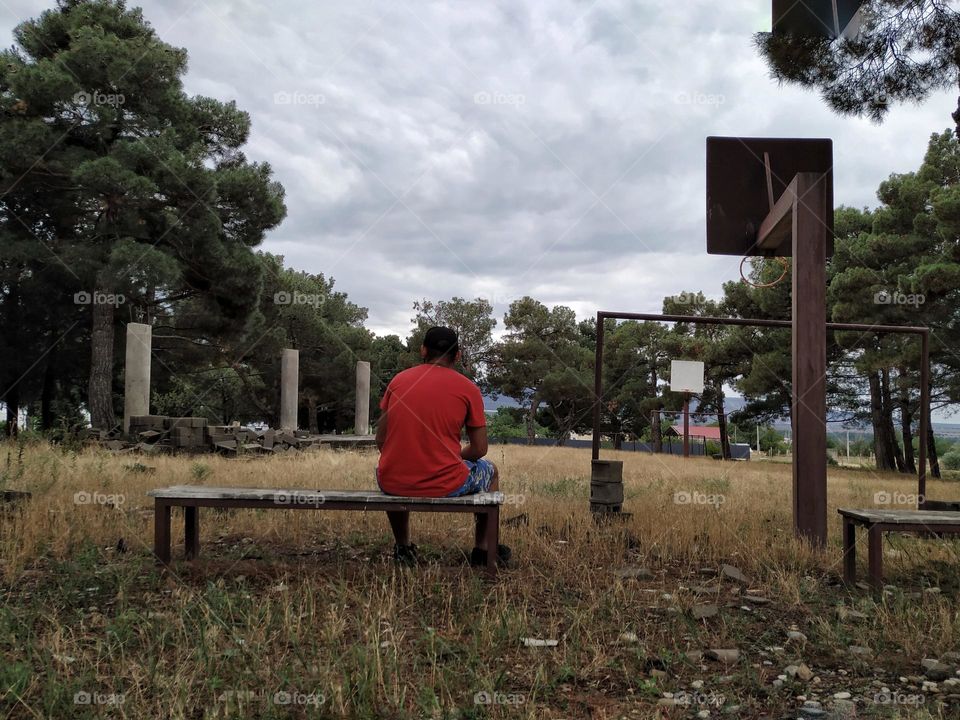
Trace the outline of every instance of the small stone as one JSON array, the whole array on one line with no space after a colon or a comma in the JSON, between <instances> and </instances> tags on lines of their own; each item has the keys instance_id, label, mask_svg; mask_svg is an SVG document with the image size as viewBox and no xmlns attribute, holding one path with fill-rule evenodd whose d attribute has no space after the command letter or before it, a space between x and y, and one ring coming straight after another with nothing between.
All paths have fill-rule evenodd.
<instances>
[{"instance_id":1,"label":"small stone","mask_svg":"<svg viewBox=\"0 0 960 720\"><path fill-rule=\"evenodd\" d=\"M837 699L834 704L833 713L833 717L837 718L838 720L842 718L851 718L856 717L856 707L855 702L849 699Z\"/></svg>"},{"instance_id":2,"label":"small stone","mask_svg":"<svg viewBox=\"0 0 960 720\"><path fill-rule=\"evenodd\" d=\"M807 637L804 633L797 631L787 631L787 637L788 641L799 643L803 644L807 642Z\"/></svg>"},{"instance_id":3,"label":"small stone","mask_svg":"<svg viewBox=\"0 0 960 720\"><path fill-rule=\"evenodd\" d=\"M960 664L960 652L949 651L942 654L939 661L946 663L951 664Z\"/></svg>"},{"instance_id":4,"label":"small stone","mask_svg":"<svg viewBox=\"0 0 960 720\"><path fill-rule=\"evenodd\" d=\"M691 613L692 617L697 620L714 617L719 614L719 609L717 605L709 604L704 604L702 605L696 605L692 608Z\"/></svg>"},{"instance_id":5,"label":"small stone","mask_svg":"<svg viewBox=\"0 0 960 720\"><path fill-rule=\"evenodd\" d=\"M783 686L785 681L779 677L775 679L772 682L773 687L778 688L782 687Z\"/></svg>"},{"instance_id":6,"label":"small stone","mask_svg":"<svg viewBox=\"0 0 960 720\"><path fill-rule=\"evenodd\" d=\"M739 658L739 650L735 649L709 649L705 652L705 656L709 659L729 664L735 663Z\"/></svg>"},{"instance_id":7,"label":"small stone","mask_svg":"<svg viewBox=\"0 0 960 720\"><path fill-rule=\"evenodd\" d=\"M934 681L942 681L955 675L955 668L951 666L936 660L925 659L921 664L924 669L924 673L927 678Z\"/></svg>"},{"instance_id":8,"label":"small stone","mask_svg":"<svg viewBox=\"0 0 960 720\"><path fill-rule=\"evenodd\" d=\"M771 599L760 596L752 595L745 595L743 599L747 602L759 605L764 605L769 604L773 601Z\"/></svg>"},{"instance_id":9,"label":"small stone","mask_svg":"<svg viewBox=\"0 0 960 720\"><path fill-rule=\"evenodd\" d=\"M692 651L688 651L684 653L685 657L692 663L699 663L703 658L703 652L696 650Z\"/></svg>"},{"instance_id":10,"label":"small stone","mask_svg":"<svg viewBox=\"0 0 960 720\"><path fill-rule=\"evenodd\" d=\"M862 646L852 645L848 647L848 652L852 655L859 657L864 657L872 655L872 651L870 648Z\"/></svg>"},{"instance_id":11,"label":"small stone","mask_svg":"<svg viewBox=\"0 0 960 720\"><path fill-rule=\"evenodd\" d=\"M623 632L619 637L620 642L625 643L638 643L638 637L636 633L630 632Z\"/></svg>"},{"instance_id":12,"label":"small stone","mask_svg":"<svg viewBox=\"0 0 960 720\"><path fill-rule=\"evenodd\" d=\"M657 669L651 669L649 673L651 677L658 678L664 678L669 674L665 671Z\"/></svg>"},{"instance_id":13,"label":"small stone","mask_svg":"<svg viewBox=\"0 0 960 720\"><path fill-rule=\"evenodd\" d=\"M710 716L710 710L705 709L698 712L697 715L698 718L709 718Z\"/></svg>"},{"instance_id":14,"label":"small stone","mask_svg":"<svg viewBox=\"0 0 960 720\"><path fill-rule=\"evenodd\" d=\"M691 687L698 690L703 688L704 684L704 681L700 680L696 680L691 683Z\"/></svg>"},{"instance_id":15,"label":"small stone","mask_svg":"<svg viewBox=\"0 0 960 720\"><path fill-rule=\"evenodd\" d=\"M723 577L744 585L750 585L750 581L740 570L733 566L728 564L724 564L721 569L721 573Z\"/></svg>"},{"instance_id":16,"label":"small stone","mask_svg":"<svg viewBox=\"0 0 960 720\"><path fill-rule=\"evenodd\" d=\"M845 691L834 693L833 698L839 700L844 700L848 699L852 697L852 693Z\"/></svg>"},{"instance_id":17,"label":"small stone","mask_svg":"<svg viewBox=\"0 0 960 720\"><path fill-rule=\"evenodd\" d=\"M798 665L791 665L786 667L784 671L789 677L798 679L804 682L808 682L813 678L813 673L806 664L800 664Z\"/></svg>"}]
</instances>

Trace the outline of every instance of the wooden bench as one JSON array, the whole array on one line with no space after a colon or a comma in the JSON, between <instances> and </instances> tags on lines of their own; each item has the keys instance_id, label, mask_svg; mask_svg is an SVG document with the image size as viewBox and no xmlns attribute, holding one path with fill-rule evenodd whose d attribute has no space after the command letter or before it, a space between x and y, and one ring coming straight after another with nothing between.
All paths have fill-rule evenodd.
<instances>
[{"instance_id":1,"label":"wooden bench","mask_svg":"<svg viewBox=\"0 0 960 720\"><path fill-rule=\"evenodd\" d=\"M390 496L377 491L323 491L319 490L186 486L174 486L150 491L147 495L154 498L155 505L154 552L161 563L168 564L171 559L171 507L184 507L185 557L190 560L199 556L199 507L252 509L390 511L474 513L485 513L487 517L487 547L494 549L489 552L486 570L493 577L497 571L497 556L496 549L499 537L499 511L504 498L501 492L476 494L453 498L434 498Z\"/></svg>"},{"instance_id":2,"label":"wooden bench","mask_svg":"<svg viewBox=\"0 0 960 720\"><path fill-rule=\"evenodd\" d=\"M882 582L882 535L886 532L897 532L911 534L923 537L938 537L949 534L960 534L960 512L919 510L838 509L838 513L843 517L844 571L844 580L850 584L856 581L856 525L867 528L868 542L868 573L871 584L878 588Z\"/></svg>"}]
</instances>

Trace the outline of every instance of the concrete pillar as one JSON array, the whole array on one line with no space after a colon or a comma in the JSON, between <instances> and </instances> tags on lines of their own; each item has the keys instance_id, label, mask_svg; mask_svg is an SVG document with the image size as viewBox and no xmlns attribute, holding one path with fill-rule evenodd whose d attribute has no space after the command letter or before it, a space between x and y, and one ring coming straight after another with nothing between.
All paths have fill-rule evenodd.
<instances>
[{"instance_id":1,"label":"concrete pillar","mask_svg":"<svg viewBox=\"0 0 960 720\"><path fill-rule=\"evenodd\" d=\"M283 349L281 363L281 388L280 411L280 423L281 429L292 431L297 430L299 387L299 351L295 349Z\"/></svg>"},{"instance_id":2,"label":"concrete pillar","mask_svg":"<svg viewBox=\"0 0 960 720\"><path fill-rule=\"evenodd\" d=\"M123 429L125 434L129 432L131 416L149 415L152 336L152 325L137 323L127 323L124 375L124 416Z\"/></svg>"},{"instance_id":3,"label":"concrete pillar","mask_svg":"<svg viewBox=\"0 0 960 720\"><path fill-rule=\"evenodd\" d=\"M371 367L369 362L359 360L356 365L356 394L355 415L354 432L362 436L370 433L369 415L370 411L370 377Z\"/></svg>"}]
</instances>

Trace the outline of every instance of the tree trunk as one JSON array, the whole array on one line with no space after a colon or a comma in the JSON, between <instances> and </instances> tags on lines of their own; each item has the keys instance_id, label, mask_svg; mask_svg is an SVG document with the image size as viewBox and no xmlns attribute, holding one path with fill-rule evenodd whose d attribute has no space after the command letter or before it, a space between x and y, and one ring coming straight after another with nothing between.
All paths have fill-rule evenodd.
<instances>
[{"instance_id":1,"label":"tree trunk","mask_svg":"<svg viewBox=\"0 0 960 720\"><path fill-rule=\"evenodd\" d=\"M41 429L46 432L52 428L54 421L52 406L55 390L56 381L53 368L53 363L49 355L47 355L44 371L41 395L41 408L40 412L41 422Z\"/></svg>"},{"instance_id":2,"label":"tree trunk","mask_svg":"<svg viewBox=\"0 0 960 720\"><path fill-rule=\"evenodd\" d=\"M913 419L911 405L909 385L907 384L908 374L906 369L901 367L899 371L900 379L900 396L899 400L901 423L901 430L903 441L904 459L907 471L913 474L917 474L917 469L913 445L912 423Z\"/></svg>"},{"instance_id":3,"label":"tree trunk","mask_svg":"<svg viewBox=\"0 0 960 720\"><path fill-rule=\"evenodd\" d=\"M932 411L928 413L927 424L928 455L930 468L930 473L934 478L938 479L942 478L936 446L935 437L932 420Z\"/></svg>"},{"instance_id":4,"label":"tree trunk","mask_svg":"<svg viewBox=\"0 0 960 720\"><path fill-rule=\"evenodd\" d=\"M613 440L614 450L621 450L623 442L623 432L615 432Z\"/></svg>"},{"instance_id":5,"label":"tree trunk","mask_svg":"<svg viewBox=\"0 0 960 720\"><path fill-rule=\"evenodd\" d=\"M662 406L658 405L657 409L653 412L653 420L651 434L654 452L658 453L662 453L663 449L663 439L661 421L661 414Z\"/></svg>"},{"instance_id":6,"label":"tree trunk","mask_svg":"<svg viewBox=\"0 0 960 720\"><path fill-rule=\"evenodd\" d=\"M307 400L308 414L309 414L308 421L309 432L313 434L319 434L317 418L317 402L316 397L312 395L308 395L306 399Z\"/></svg>"},{"instance_id":7,"label":"tree trunk","mask_svg":"<svg viewBox=\"0 0 960 720\"><path fill-rule=\"evenodd\" d=\"M870 394L871 419L873 430L874 451L877 470L893 470L896 466L884 421L881 382L879 371L871 371L868 375Z\"/></svg>"},{"instance_id":8,"label":"tree trunk","mask_svg":"<svg viewBox=\"0 0 960 720\"><path fill-rule=\"evenodd\" d=\"M658 453L662 453L663 447L663 441L661 423L661 411L663 407L662 403L658 403L653 414L653 421L651 427L651 437L654 452ZM657 360L655 354L650 364L651 369L650 374L651 391L654 398L658 398L658 383Z\"/></svg>"},{"instance_id":9,"label":"tree trunk","mask_svg":"<svg viewBox=\"0 0 960 720\"><path fill-rule=\"evenodd\" d=\"M727 421L725 413L725 397L722 388L718 388L718 418L721 441L721 455L723 460L729 460L731 457L731 452L729 439L727 431Z\"/></svg>"},{"instance_id":10,"label":"tree trunk","mask_svg":"<svg viewBox=\"0 0 960 720\"><path fill-rule=\"evenodd\" d=\"M902 450L897 440L893 420L893 405L890 387L889 371L886 367L881 370L881 394L883 409L883 420L885 427L885 433L889 441L896 468L900 472L906 472L906 467Z\"/></svg>"},{"instance_id":11,"label":"tree trunk","mask_svg":"<svg viewBox=\"0 0 960 720\"><path fill-rule=\"evenodd\" d=\"M20 407L19 394L19 390L16 385L4 396L4 401L6 408L6 435L13 438L17 437L19 430L18 424Z\"/></svg>"},{"instance_id":12,"label":"tree trunk","mask_svg":"<svg viewBox=\"0 0 960 720\"><path fill-rule=\"evenodd\" d=\"M527 445L535 445L536 431L535 423L536 415L540 402L539 396L535 394L532 398L530 407L528 410L526 418L527 440Z\"/></svg>"},{"instance_id":13,"label":"tree trunk","mask_svg":"<svg viewBox=\"0 0 960 720\"><path fill-rule=\"evenodd\" d=\"M91 364L88 389L88 404L93 428L111 432L116 425L112 399L112 388L114 353L114 305L106 300L107 291L98 288L91 300L92 327L91 344Z\"/></svg>"}]
</instances>

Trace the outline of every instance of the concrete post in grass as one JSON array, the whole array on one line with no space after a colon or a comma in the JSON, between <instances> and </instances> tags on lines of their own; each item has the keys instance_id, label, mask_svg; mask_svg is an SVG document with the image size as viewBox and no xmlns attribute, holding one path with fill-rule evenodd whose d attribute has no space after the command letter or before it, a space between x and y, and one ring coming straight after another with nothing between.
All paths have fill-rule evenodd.
<instances>
[{"instance_id":1,"label":"concrete post in grass","mask_svg":"<svg viewBox=\"0 0 960 720\"><path fill-rule=\"evenodd\" d=\"M124 416L123 429L125 434L130 432L130 417L149 415L152 335L152 325L137 323L127 323L124 375Z\"/></svg>"},{"instance_id":2,"label":"concrete post in grass","mask_svg":"<svg viewBox=\"0 0 960 720\"><path fill-rule=\"evenodd\" d=\"M359 435L366 435L370 433L370 387L371 367L368 361L358 361L356 365L356 391L354 432Z\"/></svg>"},{"instance_id":3,"label":"concrete post in grass","mask_svg":"<svg viewBox=\"0 0 960 720\"><path fill-rule=\"evenodd\" d=\"M280 425L282 430L297 431L299 386L299 351L295 349L283 349L281 359L281 387L280 410Z\"/></svg>"}]
</instances>

